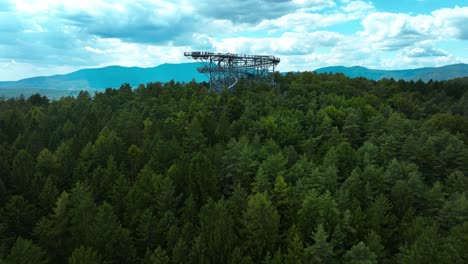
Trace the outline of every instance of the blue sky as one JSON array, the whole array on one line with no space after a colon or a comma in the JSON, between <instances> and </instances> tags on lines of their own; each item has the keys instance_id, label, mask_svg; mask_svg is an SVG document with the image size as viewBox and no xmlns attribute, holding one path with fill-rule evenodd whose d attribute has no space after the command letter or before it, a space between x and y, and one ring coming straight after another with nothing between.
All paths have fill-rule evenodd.
<instances>
[{"instance_id":1,"label":"blue sky","mask_svg":"<svg viewBox=\"0 0 468 264\"><path fill-rule=\"evenodd\" d=\"M350 0L135 0L69 0L0 0L0 80L14 80L34 76L66 73L82 68L89 68L113 65L151 67L164 63L190 62L182 56L184 51L203 50L236 53L277 55L281 58L278 71L304 71L332 65L357 66L382 69L397 69L438 66L457 63L468 63L468 0L376 0L372 1Z\"/></svg>"}]
</instances>

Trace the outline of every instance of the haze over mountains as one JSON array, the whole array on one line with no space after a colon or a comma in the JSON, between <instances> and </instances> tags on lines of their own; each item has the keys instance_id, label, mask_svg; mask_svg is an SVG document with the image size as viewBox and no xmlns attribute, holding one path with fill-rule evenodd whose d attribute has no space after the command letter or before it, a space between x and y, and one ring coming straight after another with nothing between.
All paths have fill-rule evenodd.
<instances>
[{"instance_id":1,"label":"haze over mountains","mask_svg":"<svg viewBox=\"0 0 468 264\"><path fill-rule=\"evenodd\" d=\"M398 80L400 79L409 81L411 80L416 81L420 79L426 82L432 79L434 81L441 81L464 77L468 76L468 64L455 64L439 67L428 67L415 69L393 70L383 70L369 69L364 67L356 66L350 67L338 66L326 67L314 70L319 73L342 73L351 78L359 77L363 77L374 80L379 80L385 78L392 78Z\"/></svg>"},{"instance_id":2,"label":"haze over mountains","mask_svg":"<svg viewBox=\"0 0 468 264\"><path fill-rule=\"evenodd\" d=\"M198 63L185 63L181 64L164 64L151 68L112 66L100 68L86 69L82 69L68 74L29 78L11 82L0 82L0 88L44 88L67 89L101 89L111 87L120 87L121 84L126 83L136 86L141 83L154 82L156 81L165 82L172 80L183 82L191 81L194 77L197 80L203 80L204 75L199 74L196 69Z\"/></svg>"},{"instance_id":3,"label":"haze over mountains","mask_svg":"<svg viewBox=\"0 0 468 264\"><path fill-rule=\"evenodd\" d=\"M128 83L133 87L151 82L167 82L171 80L178 82L188 82L192 80L201 81L206 81L207 77L203 74L198 73L196 69L201 64L195 63L183 63L181 64L164 64L150 68L112 66L101 68L79 70L68 74L28 78L17 81L0 82L0 96L9 97L16 97L21 94L28 96L35 93L39 93L54 98L58 98L62 96L73 95L78 94L80 90L87 90L91 91L100 90L111 87L117 88L124 83ZM357 66L351 67L337 66L320 68L315 70L315 72L322 73L342 73L351 78L358 77L364 77L369 79L378 80L384 78L390 78L416 81L420 79L424 81L435 80L446 80L468 76L468 64L455 64L441 67L432 67L415 69L397 70L378 70Z\"/></svg>"}]
</instances>

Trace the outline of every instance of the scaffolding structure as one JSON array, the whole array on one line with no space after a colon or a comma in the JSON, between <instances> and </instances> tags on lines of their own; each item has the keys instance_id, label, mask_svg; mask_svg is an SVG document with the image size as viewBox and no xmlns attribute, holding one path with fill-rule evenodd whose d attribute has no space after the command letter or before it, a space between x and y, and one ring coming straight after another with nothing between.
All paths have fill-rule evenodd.
<instances>
[{"instance_id":1,"label":"scaffolding structure","mask_svg":"<svg viewBox=\"0 0 468 264\"><path fill-rule=\"evenodd\" d=\"M224 53L203 52L198 51L194 52L184 52L185 57L193 59L203 64L203 66L197 68L198 72L206 74L209 78L210 88L219 92L223 87L230 89L235 86L240 78L245 78L260 81L270 81L273 86L275 84L274 77L275 68L279 64L280 60L278 57L261 55L247 55Z\"/></svg>"}]
</instances>

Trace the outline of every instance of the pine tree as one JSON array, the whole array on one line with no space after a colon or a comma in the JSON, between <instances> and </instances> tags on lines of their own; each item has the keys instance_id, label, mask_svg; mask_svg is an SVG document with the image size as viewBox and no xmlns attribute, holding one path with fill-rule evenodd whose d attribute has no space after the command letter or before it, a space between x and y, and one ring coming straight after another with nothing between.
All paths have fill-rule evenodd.
<instances>
[{"instance_id":1,"label":"pine tree","mask_svg":"<svg viewBox=\"0 0 468 264\"><path fill-rule=\"evenodd\" d=\"M304 250L303 240L302 239L298 229L294 226L288 231L288 235L286 243L287 243L287 252L284 256L284 264L301 264L303 260Z\"/></svg>"},{"instance_id":2,"label":"pine tree","mask_svg":"<svg viewBox=\"0 0 468 264\"><path fill-rule=\"evenodd\" d=\"M50 260L54 263L64 263L73 250L73 238L71 232L70 196L67 192L63 192L58 198L52 213L47 216L42 218L37 224L34 230L34 235L38 240L40 246L47 250Z\"/></svg>"},{"instance_id":3,"label":"pine tree","mask_svg":"<svg viewBox=\"0 0 468 264\"><path fill-rule=\"evenodd\" d=\"M278 231L280 218L275 208L265 194L258 193L249 197L248 204L243 216L243 223L245 235L245 248L254 261L261 261L267 252L273 252L278 238Z\"/></svg>"},{"instance_id":4,"label":"pine tree","mask_svg":"<svg viewBox=\"0 0 468 264\"><path fill-rule=\"evenodd\" d=\"M95 249L102 255L104 259L110 263L128 263L132 262L135 256L135 250L129 230L123 228L114 214L112 206L105 202L104 204L99 207L96 216L91 225L91 231L85 245L89 246Z\"/></svg>"},{"instance_id":5,"label":"pine tree","mask_svg":"<svg viewBox=\"0 0 468 264\"><path fill-rule=\"evenodd\" d=\"M339 214L336 202L329 192L319 195L314 189L304 198L301 209L298 212L298 223L301 230L303 234L311 234L314 229L321 223L325 229L333 230L339 219Z\"/></svg>"},{"instance_id":6,"label":"pine tree","mask_svg":"<svg viewBox=\"0 0 468 264\"><path fill-rule=\"evenodd\" d=\"M102 258L100 256L96 251L91 248L80 246L81 247L75 249L72 254L68 260L68 264L103 264Z\"/></svg>"},{"instance_id":7,"label":"pine tree","mask_svg":"<svg viewBox=\"0 0 468 264\"><path fill-rule=\"evenodd\" d=\"M95 236L92 229L95 216L97 212L96 204L94 202L91 191L90 191L88 186L80 182L79 181L71 191L69 201L70 229L72 239L75 246L78 246L88 242Z\"/></svg>"},{"instance_id":8,"label":"pine tree","mask_svg":"<svg viewBox=\"0 0 468 264\"><path fill-rule=\"evenodd\" d=\"M2 209L0 209L0 226L4 225L5 229L2 235L2 237L9 246L14 243L15 239L18 237L29 238L31 234L36 221L37 221L38 211L35 206L21 196L13 195L8 201Z\"/></svg>"},{"instance_id":9,"label":"pine tree","mask_svg":"<svg viewBox=\"0 0 468 264\"><path fill-rule=\"evenodd\" d=\"M130 167L130 183L131 183L135 182L136 176L138 172L142 159L142 150L137 146L133 144L128 148L127 154Z\"/></svg>"},{"instance_id":10,"label":"pine tree","mask_svg":"<svg viewBox=\"0 0 468 264\"><path fill-rule=\"evenodd\" d=\"M169 264L170 262L170 260L166 253L166 251L160 247L158 247L153 251L147 250L145 257L142 262L142 264Z\"/></svg>"},{"instance_id":11,"label":"pine tree","mask_svg":"<svg viewBox=\"0 0 468 264\"><path fill-rule=\"evenodd\" d=\"M11 181L13 185L13 188L16 194L22 195L28 197L32 195L31 185L33 178L34 166L34 161L32 157L28 151L24 150L20 150L16 156L13 161L12 168Z\"/></svg>"},{"instance_id":12,"label":"pine tree","mask_svg":"<svg viewBox=\"0 0 468 264\"><path fill-rule=\"evenodd\" d=\"M24 238L19 237L11 249L9 254L6 256L5 261L8 264L47 264L48 262L45 252L38 246L33 243L32 241L23 239Z\"/></svg>"},{"instance_id":13,"label":"pine tree","mask_svg":"<svg viewBox=\"0 0 468 264\"><path fill-rule=\"evenodd\" d=\"M327 241L328 235L324 228L323 224L319 224L316 230L312 235L314 243L309 247L305 248L304 253L304 263L311 263L309 264L318 263L337 263L333 251L333 246Z\"/></svg>"},{"instance_id":14,"label":"pine tree","mask_svg":"<svg viewBox=\"0 0 468 264\"><path fill-rule=\"evenodd\" d=\"M347 251L343 257L343 263L348 264L377 264L377 258L375 254L362 242L357 243L359 244L353 246L350 250Z\"/></svg>"},{"instance_id":15,"label":"pine tree","mask_svg":"<svg viewBox=\"0 0 468 264\"><path fill-rule=\"evenodd\" d=\"M209 263L226 263L231 252L237 241L236 235L234 231L234 223L230 214L227 202L222 199L217 202L210 201L201 209L199 219L200 217L200 240L203 258Z\"/></svg>"},{"instance_id":16,"label":"pine tree","mask_svg":"<svg viewBox=\"0 0 468 264\"><path fill-rule=\"evenodd\" d=\"M426 226L426 227L413 244L404 248L399 256L400 258L400 262L404 264L423 263L439 263L443 264L447 263L461 263L457 258L456 249L449 244L442 238L441 238L436 226Z\"/></svg>"},{"instance_id":17,"label":"pine tree","mask_svg":"<svg viewBox=\"0 0 468 264\"><path fill-rule=\"evenodd\" d=\"M255 151L246 137L242 137L238 140L232 138L227 144L226 149L223 155L223 159L224 177L221 182L224 193L229 193L233 188L239 184L245 188L250 186L251 181L254 176L257 173L258 163L255 157Z\"/></svg>"},{"instance_id":18,"label":"pine tree","mask_svg":"<svg viewBox=\"0 0 468 264\"><path fill-rule=\"evenodd\" d=\"M40 192L39 196L39 200L41 207L41 208L44 212L48 212L53 206L55 202L58 195L58 191L57 188L52 180L53 179L49 176L45 182L41 192Z\"/></svg>"},{"instance_id":19,"label":"pine tree","mask_svg":"<svg viewBox=\"0 0 468 264\"><path fill-rule=\"evenodd\" d=\"M142 255L146 252L148 248L155 244L156 240L156 232L155 227L157 223L157 220L152 213L150 209L146 209L141 215L138 220L138 224L134 233L134 237L135 245L138 255Z\"/></svg>"},{"instance_id":20,"label":"pine tree","mask_svg":"<svg viewBox=\"0 0 468 264\"><path fill-rule=\"evenodd\" d=\"M292 209L292 193L291 188L285 181L283 176L279 175L275 181L272 198L273 202L277 209L281 219L280 224L280 232L282 233L287 230L288 227L291 220L291 215L293 214Z\"/></svg>"}]
</instances>

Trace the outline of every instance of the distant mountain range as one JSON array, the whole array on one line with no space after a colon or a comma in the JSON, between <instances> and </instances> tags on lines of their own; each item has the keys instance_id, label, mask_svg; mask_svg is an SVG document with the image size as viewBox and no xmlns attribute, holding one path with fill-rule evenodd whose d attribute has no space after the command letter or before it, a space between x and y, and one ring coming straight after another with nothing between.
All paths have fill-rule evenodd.
<instances>
[{"instance_id":1,"label":"distant mountain range","mask_svg":"<svg viewBox=\"0 0 468 264\"><path fill-rule=\"evenodd\" d=\"M363 77L374 80L379 80L383 78L392 78L396 80L400 79L409 81L410 80L416 81L420 79L426 82L430 80L438 80L438 81L454 79L468 76L468 64L455 64L439 67L430 67L414 69L396 70L378 70L357 66L350 67L338 66L326 67L315 70L318 73L342 73L347 76L352 78L359 77Z\"/></svg>"},{"instance_id":2,"label":"distant mountain range","mask_svg":"<svg viewBox=\"0 0 468 264\"><path fill-rule=\"evenodd\" d=\"M60 98L61 96L74 95L78 94L80 90L96 91L111 87L116 88L120 87L122 83L128 83L133 87L151 82L167 82L171 80L182 82L188 82L192 80L201 81L206 81L208 77L197 72L198 63L184 63L180 64L164 64L151 68L132 67L112 66L101 68L79 70L68 74L29 78L16 81L0 82L0 96L11 97L17 97L21 94L27 97L35 93L40 93L52 98ZM468 64L456 64L434 68L425 68L402 70L376 70L358 66L350 67L338 66L321 68L314 71L318 73L342 73L349 77L364 77L369 79L378 80L384 78L390 78L408 80L445 80L468 76Z\"/></svg>"},{"instance_id":3,"label":"distant mountain range","mask_svg":"<svg viewBox=\"0 0 468 264\"><path fill-rule=\"evenodd\" d=\"M5 82L0 82L0 88L26 88L81 89L102 89L112 87L119 87L124 83L128 83L134 86L156 81L165 82L172 80L189 82L193 79L202 80L204 76L199 74L196 69L198 63L185 63L181 64L163 64L156 67L148 68L134 67L112 66L90 69L82 69L68 74L28 78L17 81Z\"/></svg>"}]
</instances>

